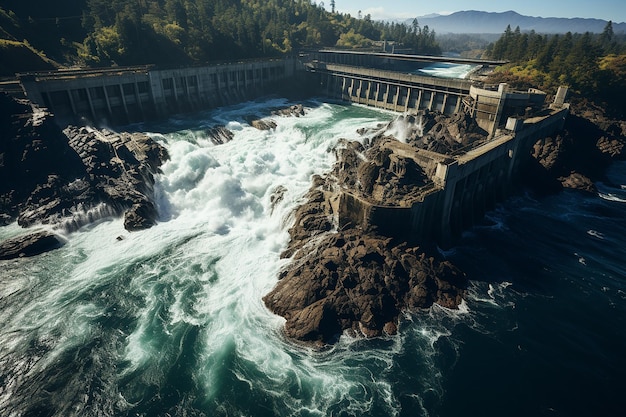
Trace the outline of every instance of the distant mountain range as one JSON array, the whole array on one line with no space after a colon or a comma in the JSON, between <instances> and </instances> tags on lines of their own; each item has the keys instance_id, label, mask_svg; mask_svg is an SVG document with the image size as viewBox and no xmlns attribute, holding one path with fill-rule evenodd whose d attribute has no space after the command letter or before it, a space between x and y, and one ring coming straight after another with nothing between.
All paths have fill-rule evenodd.
<instances>
[{"instance_id":1,"label":"distant mountain range","mask_svg":"<svg viewBox=\"0 0 626 417\"><path fill-rule=\"evenodd\" d=\"M523 32L533 30L539 33L583 33L587 32L596 33L601 33L608 22L606 20L587 18L548 18L525 16L513 11L499 13L475 11L461 11L447 15L430 15L417 17L420 26L423 27L427 25L439 34L450 33L503 33L509 24L514 30L518 25ZM613 29L614 33L626 32L626 23L619 23L613 22ZM406 23L411 24L414 19L407 19Z\"/></svg>"}]
</instances>

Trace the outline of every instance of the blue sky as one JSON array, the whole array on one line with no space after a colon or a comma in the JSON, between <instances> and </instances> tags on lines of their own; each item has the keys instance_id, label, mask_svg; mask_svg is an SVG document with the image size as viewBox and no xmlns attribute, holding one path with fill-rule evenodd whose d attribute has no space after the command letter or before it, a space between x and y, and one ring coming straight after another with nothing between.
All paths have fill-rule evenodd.
<instances>
[{"instance_id":1,"label":"blue sky","mask_svg":"<svg viewBox=\"0 0 626 417\"><path fill-rule=\"evenodd\" d=\"M524 15L546 17L563 17L568 18L577 17L610 20L616 23L626 22L626 6L623 0L594 0L590 1L576 0L526 0L522 1L506 0L475 0L471 1L451 0L393 0L389 1L377 0L335 0L337 12L348 13L356 16L360 9L364 15L370 13L373 19L400 18L410 18L434 13L447 14L458 11L467 10L475 10L491 12L500 12L512 10ZM325 8L330 9L330 0L324 0Z\"/></svg>"}]
</instances>

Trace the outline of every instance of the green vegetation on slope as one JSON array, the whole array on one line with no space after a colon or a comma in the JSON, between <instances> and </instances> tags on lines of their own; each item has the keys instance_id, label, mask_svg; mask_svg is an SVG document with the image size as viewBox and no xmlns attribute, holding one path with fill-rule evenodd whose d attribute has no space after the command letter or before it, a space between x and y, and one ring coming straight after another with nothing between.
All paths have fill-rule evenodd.
<instances>
[{"instance_id":1,"label":"green vegetation on slope","mask_svg":"<svg viewBox=\"0 0 626 417\"><path fill-rule=\"evenodd\" d=\"M487 52L491 58L511 60L511 64L505 66L497 76L500 80L523 85L535 85L547 91L553 91L560 85L568 85L574 93L604 104L616 117L623 118L626 110L623 99L626 93L626 35L615 35L610 21L602 33L595 35L590 33L557 35L543 35L533 32L521 33L519 27L514 30L508 27L498 41L490 45Z\"/></svg>"},{"instance_id":2,"label":"green vegetation on slope","mask_svg":"<svg viewBox=\"0 0 626 417\"><path fill-rule=\"evenodd\" d=\"M48 59L39 52L35 50L27 43L9 40L0 39L0 74L13 74L20 71L24 68L28 68L35 71L55 70L59 65Z\"/></svg>"},{"instance_id":3,"label":"green vegetation on slope","mask_svg":"<svg viewBox=\"0 0 626 417\"><path fill-rule=\"evenodd\" d=\"M394 41L421 54L439 54L440 50L435 41L435 33L426 27L420 27L417 21L410 25L372 21L370 16L358 17L326 11L323 6L306 0L70 0L61 7L51 6L52 2L41 0L24 0L20 4L0 5L0 38L12 40L27 39L36 48L52 58L67 65L124 65L147 64L181 65L233 59L274 56L307 48L331 47L358 48L369 47L377 41Z\"/></svg>"}]
</instances>

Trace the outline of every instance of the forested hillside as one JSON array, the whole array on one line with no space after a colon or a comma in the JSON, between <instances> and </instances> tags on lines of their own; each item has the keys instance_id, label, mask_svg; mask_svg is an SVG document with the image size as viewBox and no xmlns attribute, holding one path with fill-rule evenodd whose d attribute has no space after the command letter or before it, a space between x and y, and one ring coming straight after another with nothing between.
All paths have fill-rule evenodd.
<instances>
[{"instance_id":1,"label":"forested hillside","mask_svg":"<svg viewBox=\"0 0 626 417\"><path fill-rule=\"evenodd\" d=\"M369 16L352 16L335 12L335 0L329 2L330 10L326 10L323 5L307 0L77 0L59 2L44 0L26 0L19 2L2 0L0 4L0 38L20 42L26 40L37 50L58 62L68 65L129 65L149 63L175 65L244 58L274 56L304 48L330 47L359 48L371 46L373 42L385 40L398 42L418 53L437 54L441 51L435 41L435 33L416 21L409 25L393 23L373 22Z\"/></svg>"},{"instance_id":2,"label":"forested hillside","mask_svg":"<svg viewBox=\"0 0 626 417\"><path fill-rule=\"evenodd\" d=\"M491 58L510 60L511 64L505 67L496 76L506 81L536 86L548 90L553 90L560 85L567 85L573 91L583 97L603 103L618 117L626 115L623 97L626 93L626 36L622 34L618 35L614 33L611 21L601 34L592 34L588 32L583 34L544 35L533 32L522 33L518 27L513 31L509 25L499 40L489 46L487 53Z\"/></svg>"}]
</instances>

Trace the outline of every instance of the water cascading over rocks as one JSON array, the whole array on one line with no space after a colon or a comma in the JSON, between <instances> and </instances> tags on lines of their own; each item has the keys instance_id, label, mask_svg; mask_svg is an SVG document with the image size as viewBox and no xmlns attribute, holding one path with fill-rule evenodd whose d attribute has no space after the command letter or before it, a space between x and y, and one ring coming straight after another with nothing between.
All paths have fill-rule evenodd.
<instances>
[{"instance_id":1,"label":"water cascading over rocks","mask_svg":"<svg viewBox=\"0 0 626 417\"><path fill-rule=\"evenodd\" d=\"M70 232L104 217L124 215L124 228L130 231L145 229L154 225L158 215L153 198L154 174L168 157L167 150L144 134L117 133L89 128L69 126L62 131L55 123L53 115L46 110L23 100L15 100L3 93L0 97L1 128L0 147L0 173L3 179L0 185L0 219L5 225L16 219L21 227L30 227L40 224L50 225L61 233ZM58 247L64 240L60 238L50 248ZM31 252L16 250L17 255ZM33 236L26 238L27 243ZM43 238L48 239L49 232Z\"/></svg>"}]
</instances>

